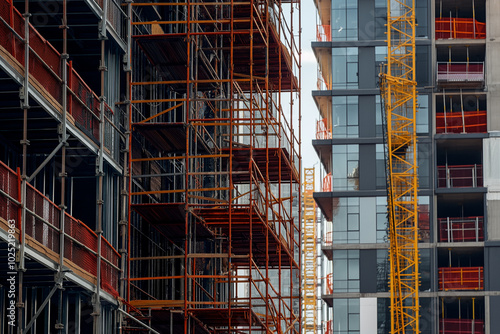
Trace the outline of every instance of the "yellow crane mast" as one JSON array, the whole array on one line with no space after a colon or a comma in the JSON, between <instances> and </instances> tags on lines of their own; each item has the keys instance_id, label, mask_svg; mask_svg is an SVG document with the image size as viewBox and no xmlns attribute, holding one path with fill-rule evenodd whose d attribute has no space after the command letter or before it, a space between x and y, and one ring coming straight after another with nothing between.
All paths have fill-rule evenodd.
<instances>
[{"instance_id":1,"label":"yellow crane mast","mask_svg":"<svg viewBox=\"0 0 500 334\"><path fill-rule=\"evenodd\" d=\"M303 282L303 301L302 299L303 311L302 326L304 334L310 333L317 334L317 277L316 230L316 205L313 197L315 176L315 168L304 168L304 178L303 201L304 205L303 216L303 239L302 243L303 265L302 264L303 272L302 278Z\"/></svg>"},{"instance_id":2,"label":"yellow crane mast","mask_svg":"<svg viewBox=\"0 0 500 334\"><path fill-rule=\"evenodd\" d=\"M415 0L387 0L387 36L388 52L387 63L380 76L380 85L384 111L386 152L389 234L389 254L391 270L390 284L391 302L391 334L419 334L419 308L418 289L419 285L418 264L417 188L416 117L417 98L416 94L415 61Z\"/></svg>"}]
</instances>

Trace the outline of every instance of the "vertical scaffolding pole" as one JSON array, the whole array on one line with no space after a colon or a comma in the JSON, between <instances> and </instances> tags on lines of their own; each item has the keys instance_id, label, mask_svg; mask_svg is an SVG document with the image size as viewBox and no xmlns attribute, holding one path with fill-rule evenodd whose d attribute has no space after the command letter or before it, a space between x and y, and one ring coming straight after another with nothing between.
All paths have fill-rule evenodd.
<instances>
[{"instance_id":1,"label":"vertical scaffolding pole","mask_svg":"<svg viewBox=\"0 0 500 334\"><path fill-rule=\"evenodd\" d=\"M67 112L68 82L68 60L69 56L67 52L67 31L68 27L67 22L67 0L63 0L63 10L62 23L61 27L63 36L63 50L61 55L62 77L62 116L60 132L60 142L63 144L61 148L61 171L59 175L61 179L61 191L60 218L59 263L58 270L56 274L56 284L59 288L60 300L62 300L64 271L65 241L65 221L67 208L65 199L66 193L66 179L67 175L66 170L66 158L67 136ZM59 333L63 333L65 329L65 324L63 319L63 305L59 304L58 320L58 324L55 325Z\"/></svg>"},{"instance_id":2,"label":"vertical scaffolding pole","mask_svg":"<svg viewBox=\"0 0 500 334\"><path fill-rule=\"evenodd\" d=\"M98 197L96 202L97 206L96 232L97 236L96 283L95 292L93 298L93 316L94 334L100 334L101 330L101 307L100 303L101 277L102 252L103 216L103 208L104 204L103 195L104 169L104 153L105 131L105 114L106 110L105 103L106 99L105 94L105 75L107 70L105 54L107 22L108 1L106 0L103 3L103 8L102 17L99 23L99 35L101 52L101 56L99 69L100 73L100 88L99 105L100 114L99 123L99 148L96 166L97 188L97 195Z\"/></svg>"},{"instance_id":3,"label":"vertical scaffolding pole","mask_svg":"<svg viewBox=\"0 0 500 334\"><path fill-rule=\"evenodd\" d=\"M127 26L126 53L124 59L124 69L126 76L126 100L124 104L126 109L126 118L124 123L126 127L124 140L125 142L123 153L123 166L124 170L122 179L122 183L120 207L120 218L119 225L121 240L120 248L121 260L121 269L119 289L120 295L126 300L130 299L128 292L129 288L128 282L129 274L129 256L128 227L128 223L130 203L129 202L130 197L129 194L130 188L128 182L130 175L131 169L129 157L130 149L130 131L131 107L131 79L132 71L131 64L132 42L132 10L131 1L126 1L127 7ZM124 316L123 312L119 312L119 334L123 333L122 325Z\"/></svg>"},{"instance_id":4,"label":"vertical scaffolding pole","mask_svg":"<svg viewBox=\"0 0 500 334\"><path fill-rule=\"evenodd\" d=\"M233 99L235 98L234 85L234 40L235 36L234 31L234 10L235 12L234 0L230 0L230 43L229 47L230 51L229 58L229 102L229 113L230 111L229 120L229 174L228 207L228 238L229 236L227 251L228 256L227 285L228 314L231 314L232 310L232 250L232 219L234 186L233 183L233 157L234 123L234 103ZM228 328L231 328L231 317L228 318Z\"/></svg>"},{"instance_id":5,"label":"vertical scaffolding pole","mask_svg":"<svg viewBox=\"0 0 500 334\"><path fill-rule=\"evenodd\" d=\"M253 207L253 193L252 188L256 186L257 180L253 181L253 171L254 167L253 152L253 148L257 141L254 137L254 108L253 110L254 102L253 87L254 83L253 72L253 64L254 60L253 57L254 49L253 51L254 43L253 36L251 36L250 41L250 87L249 91L250 105L250 115L249 124L250 122L249 138L250 148L249 153L250 157L249 159L250 191L250 208L251 212L258 209ZM253 277L252 268L253 270L253 264L252 257L249 255L249 273L248 284L250 288L249 291L249 308L252 309L252 289L251 289ZM249 226L249 254L253 254L253 216L252 212L249 216L250 217ZM250 0L250 32L253 33L254 25L253 27L254 19L254 0ZM248 323L250 328L252 325L252 320L249 316ZM261 106L257 106L258 109Z\"/></svg>"},{"instance_id":6,"label":"vertical scaffolding pole","mask_svg":"<svg viewBox=\"0 0 500 334\"><path fill-rule=\"evenodd\" d=\"M189 327L190 325L188 308L190 299L192 297L190 292L191 286L189 279L190 274L189 255L191 246L190 233L190 211L189 200L190 178L190 156L191 152L190 141L190 137L192 129L190 124L192 103L191 101L192 89L192 84L191 79L193 62L192 58L191 23L192 8L191 7L191 0L187 0L186 34L186 52L187 56L186 77L186 113L185 117L187 126L185 141L186 148L185 153L185 178L184 182L185 194L185 218L184 263L184 307L183 311L184 317L184 334L190 333Z\"/></svg>"},{"instance_id":7,"label":"vertical scaffolding pole","mask_svg":"<svg viewBox=\"0 0 500 334\"><path fill-rule=\"evenodd\" d=\"M25 251L26 237L25 233L26 227L26 218L27 210L26 205L27 177L27 149L29 144L28 135L28 109L30 108L29 101L29 56L30 52L29 37L29 19L31 15L29 12L29 0L25 0L25 12L23 16L25 20L24 25L24 55L25 59L24 66L24 70L23 85L21 89L21 107L23 110L23 137L21 141L22 149L22 163L21 186L21 216L20 235L18 275L18 295L16 307L18 308L18 333L21 333L24 323L24 314L25 308L23 296L23 286L24 272L26 271L25 262ZM12 327L9 325L9 333ZM14 22L12 19L12 26L14 26ZM13 13L13 6L10 12ZM14 1L11 0L12 6ZM15 38L13 36L13 44Z\"/></svg>"}]
</instances>

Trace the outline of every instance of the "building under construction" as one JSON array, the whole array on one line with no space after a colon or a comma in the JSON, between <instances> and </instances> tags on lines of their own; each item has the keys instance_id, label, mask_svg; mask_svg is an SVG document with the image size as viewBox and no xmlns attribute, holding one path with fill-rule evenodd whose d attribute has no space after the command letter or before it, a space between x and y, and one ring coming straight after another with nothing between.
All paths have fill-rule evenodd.
<instances>
[{"instance_id":1,"label":"building under construction","mask_svg":"<svg viewBox=\"0 0 500 334\"><path fill-rule=\"evenodd\" d=\"M452 334L474 334L497 333L499 326L500 292L498 259L500 255L499 176L499 89L500 79L498 50L500 2L488 0L319 0L314 2L318 11L317 39L312 46L318 61L318 89L312 93L320 114L314 146L322 162L323 190L313 195L322 213L325 233L321 235L324 264L321 296L325 306L322 316L325 334L393 333ZM382 111L387 111L387 101L381 100L379 75L382 62L390 66L396 57L413 58L417 73L409 80L401 79L407 89L416 85L418 105L412 133L417 139L415 157L404 161L418 164L418 189L417 214L408 219L408 231L418 225L418 261L403 259L396 270L391 268L389 258L394 254L387 213L397 205L387 200L386 193L410 189L387 182L386 172L395 165L386 159L386 152L391 150L394 156L403 155L410 145L402 145L398 153L384 134L390 123ZM405 316L408 328L395 330L394 325L399 319L391 313L395 272L402 269L412 281L398 291L408 290L404 307L414 318ZM415 14L415 21L391 35L389 28L402 13L401 23ZM392 131L403 141L410 131L401 127ZM399 207L413 211L417 195ZM391 92L404 97L407 92L397 88ZM398 73L408 75L414 65L409 65L407 70ZM404 167L407 172L415 167Z\"/></svg>"},{"instance_id":2,"label":"building under construction","mask_svg":"<svg viewBox=\"0 0 500 334\"><path fill-rule=\"evenodd\" d=\"M232 1L143 2L100 0L0 0L0 251L3 262L0 278L0 333L194 333L299 333L301 325L300 302L300 117L300 1Z\"/></svg>"}]
</instances>

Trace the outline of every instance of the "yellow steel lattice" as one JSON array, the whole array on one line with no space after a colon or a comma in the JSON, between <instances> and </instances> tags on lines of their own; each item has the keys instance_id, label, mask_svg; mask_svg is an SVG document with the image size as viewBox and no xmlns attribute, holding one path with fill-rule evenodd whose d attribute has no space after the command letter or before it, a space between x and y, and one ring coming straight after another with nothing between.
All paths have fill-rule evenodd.
<instances>
[{"instance_id":1,"label":"yellow steel lattice","mask_svg":"<svg viewBox=\"0 0 500 334\"><path fill-rule=\"evenodd\" d=\"M388 12L387 35L388 51L387 64L381 76L381 94L383 99L385 115L385 128L387 176L389 232L390 245L389 253L391 269L390 287L391 297L391 334L408 334L419 333L418 264L417 189L418 185L417 174L416 137L416 91L415 68L415 0L387 0Z\"/></svg>"},{"instance_id":2,"label":"yellow steel lattice","mask_svg":"<svg viewBox=\"0 0 500 334\"><path fill-rule=\"evenodd\" d=\"M315 172L314 168L304 168L304 180L303 201L304 205L303 218L303 239L302 243L303 265L302 264L303 272L302 278L303 282L303 316L302 321L303 333L316 333L317 313L316 305L317 276L316 272L317 268L316 239L316 205L313 198L314 186Z\"/></svg>"}]
</instances>

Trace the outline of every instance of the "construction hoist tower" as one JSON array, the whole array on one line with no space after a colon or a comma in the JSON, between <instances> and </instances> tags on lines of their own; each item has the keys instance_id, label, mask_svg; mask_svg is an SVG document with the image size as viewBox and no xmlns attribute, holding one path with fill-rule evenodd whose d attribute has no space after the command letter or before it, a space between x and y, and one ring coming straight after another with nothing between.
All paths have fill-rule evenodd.
<instances>
[{"instance_id":1,"label":"construction hoist tower","mask_svg":"<svg viewBox=\"0 0 500 334\"><path fill-rule=\"evenodd\" d=\"M391 272L390 282L391 304L391 334L419 334L419 308L418 289L419 285L418 268L419 257L418 253L417 200L417 186L416 119L415 39L415 0L387 0L387 38L388 50L387 63L380 76L380 86L383 103L385 128L388 208L389 230L389 253Z\"/></svg>"},{"instance_id":2,"label":"construction hoist tower","mask_svg":"<svg viewBox=\"0 0 500 334\"><path fill-rule=\"evenodd\" d=\"M303 311L302 326L304 334L310 333L315 334L317 331L317 278L316 229L316 205L313 197L315 177L315 168L304 168L304 177L303 200L304 205L303 214L303 239L302 244L303 264L302 268L303 272L303 301L302 299Z\"/></svg>"}]
</instances>

